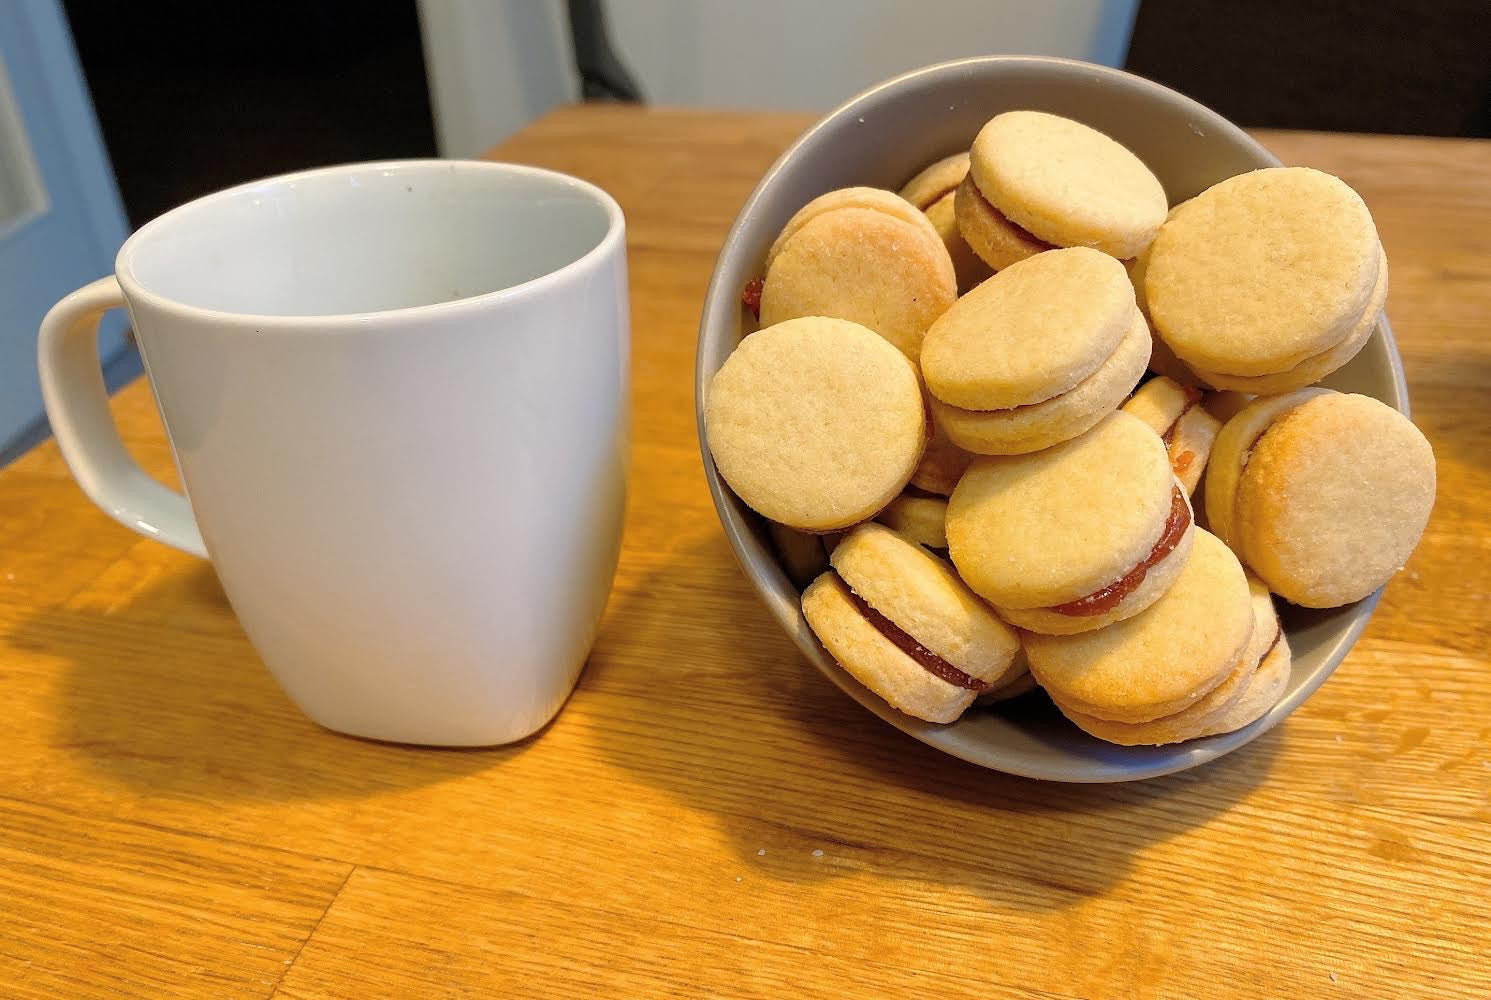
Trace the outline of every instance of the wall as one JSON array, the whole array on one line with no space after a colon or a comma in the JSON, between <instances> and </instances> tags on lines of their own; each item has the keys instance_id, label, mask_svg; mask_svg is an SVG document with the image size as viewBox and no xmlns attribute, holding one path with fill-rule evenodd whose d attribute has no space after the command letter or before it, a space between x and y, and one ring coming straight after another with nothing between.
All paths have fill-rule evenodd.
<instances>
[{"instance_id":1,"label":"wall","mask_svg":"<svg viewBox=\"0 0 1491 1000\"><path fill-rule=\"evenodd\" d=\"M415 0L319 0L295 5L293 19L264 15L240 5L203 3L198 0L151 0L147 3L100 3L95 0L67 0L65 7L129 219L137 227L164 211L209 192L261 177L312 167L354 161L434 156L437 151Z\"/></svg>"},{"instance_id":2,"label":"wall","mask_svg":"<svg viewBox=\"0 0 1491 1000\"><path fill-rule=\"evenodd\" d=\"M1241 125L1301 129L1491 138L1491 3L1486 0L1378 0L1365 4L1357 0L1248 0L1145 0L1135 24L1126 68L1187 94Z\"/></svg>"},{"instance_id":3,"label":"wall","mask_svg":"<svg viewBox=\"0 0 1491 1000\"><path fill-rule=\"evenodd\" d=\"M440 153L449 157L475 157L550 108L578 99L578 84L574 73L567 15L562 0L418 0L426 67Z\"/></svg>"},{"instance_id":4,"label":"wall","mask_svg":"<svg viewBox=\"0 0 1491 1000\"><path fill-rule=\"evenodd\" d=\"M1138 0L922 0L913 3L902 0L755 0L749 4L716 0L609 0L614 45L652 103L820 111L830 109L876 82L923 65L963 57L992 54L1044 54L1121 65Z\"/></svg>"},{"instance_id":5,"label":"wall","mask_svg":"<svg viewBox=\"0 0 1491 1000\"><path fill-rule=\"evenodd\" d=\"M965 56L1005 53L1060 55L1119 66L1123 60L1139 0L750 0L606 0L613 43L650 103L818 111L829 109L873 83L921 65ZM577 99L566 8L562 0L420 0L426 58L442 154L450 156L475 156L553 106Z\"/></svg>"},{"instance_id":6,"label":"wall","mask_svg":"<svg viewBox=\"0 0 1491 1000\"><path fill-rule=\"evenodd\" d=\"M47 310L62 296L112 270L112 260L126 233L125 220L63 12L56 0L0 0L0 100L7 104L2 167L10 171L11 205L0 225L0 466L45 436L46 428L35 359L38 327ZM123 358L123 313L111 312L100 325L100 352L106 363Z\"/></svg>"}]
</instances>

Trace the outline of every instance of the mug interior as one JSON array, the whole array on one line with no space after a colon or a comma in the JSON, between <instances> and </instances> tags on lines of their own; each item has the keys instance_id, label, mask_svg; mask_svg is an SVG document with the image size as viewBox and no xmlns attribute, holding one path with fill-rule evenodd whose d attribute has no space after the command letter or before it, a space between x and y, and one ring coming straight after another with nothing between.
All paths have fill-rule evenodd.
<instances>
[{"instance_id":1,"label":"mug interior","mask_svg":"<svg viewBox=\"0 0 1491 1000\"><path fill-rule=\"evenodd\" d=\"M247 184L188 203L145 225L121 249L116 269L122 282L181 305L220 312L269 316L321 316L368 313L427 306L506 290L567 267L598 248L621 216L613 200L589 184L554 172L507 164L434 160L351 165L304 172Z\"/></svg>"}]
</instances>

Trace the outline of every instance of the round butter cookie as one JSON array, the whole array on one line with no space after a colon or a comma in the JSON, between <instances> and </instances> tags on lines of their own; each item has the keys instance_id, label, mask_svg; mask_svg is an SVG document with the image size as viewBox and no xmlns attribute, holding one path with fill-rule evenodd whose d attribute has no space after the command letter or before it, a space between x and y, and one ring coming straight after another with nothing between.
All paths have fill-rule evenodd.
<instances>
[{"instance_id":1,"label":"round butter cookie","mask_svg":"<svg viewBox=\"0 0 1491 1000\"><path fill-rule=\"evenodd\" d=\"M813 219L839 209L854 208L880 212L907 223L924 237L936 235L928 227L923 213L914 207L908 208L906 200L884 189L862 186L834 190L819 196L800 209L790 218L768 250L764 271L769 271L774 260L793 235Z\"/></svg>"},{"instance_id":2,"label":"round butter cookie","mask_svg":"<svg viewBox=\"0 0 1491 1000\"><path fill-rule=\"evenodd\" d=\"M980 692L997 683L1010 668L1019 647L1018 636L963 584L950 565L881 525L869 524L853 529L833 551L833 571L820 576L803 594L803 612L815 634L844 669L898 710L929 722L954 722Z\"/></svg>"},{"instance_id":3,"label":"round butter cookie","mask_svg":"<svg viewBox=\"0 0 1491 1000\"><path fill-rule=\"evenodd\" d=\"M1038 685L1030 671L1022 648L1016 655L1015 660L1011 667L1000 680L975 697L975 705L986 706L1012 700L1037 689Z\"/></svg>"},{"instance_id":4,"label":"round butter cookie","mask_svg":"<svg viewBox=\"0 0 1491 1000\"><path fill-rule=\"evenodd\" d=\"M879 334L914 361L918 359L925 330L957 299L957 280L948 252L926 216L891 192L860 188L826 194L799 212L773 246L760 295L760 321L765 327L800 317L827 316L859 323Z\"/></svg>"},{"instance_id":5,"label":"round butter cookie","mask_svg":"<svg viewBox=\"0 0 1491 1000\"><path fill-rule=\"evenodd\" d=\"M900 196L924 212L946 247L954 266L959 290L965 293L992 274L989 267L970 247L960 232L955 212L954 193L968 173L969 157L966 151L936 161L917 174L900 190Z\"/></svg>"},{"instance_id":6,"label":"round butter cookie","mask_svg":"<svg viewBox=\"0 0 1491 1000\"><path fill-rule=\"evenodd\" d=\"M1189 495L1193 495L1201 479L1221 422L1203 407L1203 394L1199 389L1181 384L1167 377L1161 376L1148 381L1120 408L1144 421L1165 443L1173 471Z\"/></svg>"},{"instance_id":7,"label":"round butter cookie","mask_svg":"<svg viewBox=\"0 0 1491 1000\"><path fill-rule=\"evenodd\" d=\"M1287 659L1287 645L1268 590L1261 582L1250 576L1248 582L1254 620L1252 635L1242 657L1223 681L1196 702L1179 712L1146 722L1130 723L1103 720L1057 704L1069 720L1088 733L1108 742L1126 746L1170 744L1225 730L1216 727L1229 725L1252 709L1238 710L1239 703L1251 692L1256 695L1272 689L1275 671L1271 669L1266 683L1255 689L1253 682L1265 659L1283 642Z\"/></svg>"},{"instance_id":8,"label":"round butter cookie","mask_svg":"<svg viewBox=\"0 0 1491 1000\"><path fill-rule=\"evenodd\" d=\"M997 211L1038 239L1062 247L1086 246L1121 259L1131 258L1150 244L1166 217L1168 203L1163 187L1146 165L1129 150L1105 134L1073 120L1038 111L1022 110L999 114L981 129L970 150L970 171L979 191Z\"/></svg>"},{"instance_id":9,"label":"round butter cookie","mask_svg":"<svg viewBox=\"0 0 1491 1000\"><path fill-rule=\"evenodd\" d=\"M933 422L931 437L921 460L911 478L911 485L926 492L948 497L973 458L972 454L954 445L941 426Z\"/></svg>"},{"instance_id":10,"label":"round butter cookie","mask_svg":"<svg viewBox=\"0 0 1491 1000\"><path fill-rule=\"evenodd\" d=\"M1207 736L1233 732L1258 720L1279 702L1287 690L1292 670L1292 656L1287 637L1281 630L1274 645L1254 672L1241 696L1198 731L1197 736Z\"/></svg>"},{"instance_id":11,"label":"round butter cookie","mask_svg":"<svg viewBox=\"0 0 1491 1000\"><path fill-rule=\"evenodd\" d=\"M899 192L899 196L924 212L927 207L953 192L968 174L969 166L969 154L965 151L947 156L930 164L910 179Z\"/></svg>"},{"instance_id":12,"label":"round butter cookie","mask_svg":"<svg viewBox=\"0 0 1491 1000\"><path fill-rule=\"evenodd\" d=\"M1148 329L1137 313L1117 349L1091 374L1071 389L1043 401L1002 410L982 411L954 407L930 397L929 406L938 431L966 452L989 455L1018 455L1045 449L1085 432L1118 407L1144 374L1152 342Z\"/></svg>"},{"instance_id":13,"label":"round butter cookie","mask_svg":"<svg viewBox=\"0 0 1491 1000\"><path fill-rule=\"evenodd\" d=\"M710 381L705 404L705 437L722 477L742 501L768 519L805 531L824 532L846 527L872 517L902 491L921 457L928 435L921 391L914 366L893 346L864 327L847 321L816 317L779 323L745 338Z\"/></svg>"},{"instance_id":14,"label":"round butter cookie","mask_svg":"<svg viewBox=\"0 0 1491 1000\"><path fill-rule=\"evenodd\" d=\"M936 321L926 335L920 363L930 393L946 404L972 410L995 410L1042 402L1076 386L1112 355L1139 315L1123 265L1112 258L1083 247L1042 253L1003 270L958 301Z\"/></svg>"},{"instance_id":15,"label":"round butter cookie","mask_svg":"<svg viewBox=\"0 0 1491 1000\"><path fill-rule=\"evenodd\" d=\"M1378 281L1382 253L1375 225L1362 199L1340 179L1308 167L1259 169L1224 180L1178 208L1163 225L1150 250L1144 282L1147 305L1157 333L1180 359L1198 372L1254 377L1280 374L1347 341L1370 307Z\"/></svg>"},{"instance_id":16,"label":"round butter cookie","mask_svg":"<svg viewBox=\"0 0 1491 1000\"><path fill-rule=\"evenodd\" d=\"M876 516L876 521L890 528L907 539L928 548L945 553L947 547L946 528L947 500L943 497L928 497L907 493L895 499Z\"/></svg>"},{"instance_id":17,"label":"round butter cookie","mask_svg":"<svg viewBox=\"0 0 1491 1000\"><path fill-rule=\"evenodd\" d=\"M1276 593L1295 604L1315 608L1335 607L1364 598L1383 585L1408 560L1425 527L1436 496L1436 464L1430 444L1406 417L1372 397L1316 388L1255 400L1224 426L1215 443L1206 489L1208 518L1242 559Z\"/></svg>"},{"instance_id":18,"label":"round butter cookie","mask_svg":"<svg viewBox=\"0 0 1491 1000\"><path fill-rule=\"evenodd\" d=\"M1051 632L1089 631L1133 615L1155 602L1178 576L1190 553L1194 528L1188 499L1172 474L1163 443L1144 423L1126 413L1114 412L1084 435L1035 454L975 459L950 498L946 525L951 557L969 587L996 606L1004 618L1021 628Z\"/></svg>"},{"instance_id":19,"label":"round butter cookie","mask_svg":"<svg viewBox=\"0 0 1491 1000\"><path fill-rule=\"evenodd\" d=\"M984 197L970 174L959 184L954 195L953 207L955 223L967 246L990 269L997 271L1055 247L1015 225Z\"/></svg>"},{"instance_id":20,"label":"round butter cookie","mask_svg":"<svg viewBox=\"0 0 1491 1000\"><path fill-rule=\"evenodd\" d=\"M1376 330L1385 306L1388 290L1388 270L1386 256L1380 254L1378 279L1366 310L1344 340L1320 354L1309 357L1284 372L1260 376L1242 376L1200 371L1196 373L1198 378L1218 389L1260 395L1282 394L1320 381L1352 360L1363 348Z\"/></svg>"},{"instance_id":21,"label":"round butter cookie","mask_svg":"<svg viewBox=\"0 0 1491 1000\"><path fill-rule=\"evenodd\" d=\"M1026 635L1024 645L1032 673L1061 708L1102 720L1139 723L1173 715L1195 704L1225 680L1246 654L1255 625L1251 595L1241 566L1230 550L1209 532L1197 530L1192 554L1173 585L1148 610L1102 629L1069 636Z\"/></svg>"}]
</instances>

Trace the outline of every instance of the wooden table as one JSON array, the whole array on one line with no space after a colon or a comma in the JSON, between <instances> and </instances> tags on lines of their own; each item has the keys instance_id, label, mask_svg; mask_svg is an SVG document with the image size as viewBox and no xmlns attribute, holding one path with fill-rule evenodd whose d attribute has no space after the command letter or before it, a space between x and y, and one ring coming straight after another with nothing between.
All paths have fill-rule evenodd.
<instances>
[{"instance_id":1,"label":"wooden table","mask_svg":"<svg viewBox=\"0 0 1491 1000\"><path fill-rule=\"evenodd\" d=\"M987 772L939 755L877 721L815 673L769 619L733 562L708 499L695 442L691 376L696 321L717 247L745 194L806 118L576 107L551 114L493 153L572 172L611 189L630 218L636 407L631 506L620 573L593 657L574 697L552 728L523 745L471 753L405 749L342 738L308 723L276 688L240 631L209 566L119 528L82 498L50 443L0 473L0 684L6 735L0 772L0 993L7 997L868 996L901 993L939 997L1485 997L1491 993L1491 531L1491 143L1269 132L1261 137L1286 160L1338 172L1369 200L1394 265L1390 309L1404 354L1416 416L1439 455L1439 500L1426 538L1350 657L1325 687L1281 728L1216 764L1171 778L1113 788L1046 785ZM149 470L171 479L171 461L145 384L132 384L115 401L124 436Z\"/></svg>"}]
</instances>

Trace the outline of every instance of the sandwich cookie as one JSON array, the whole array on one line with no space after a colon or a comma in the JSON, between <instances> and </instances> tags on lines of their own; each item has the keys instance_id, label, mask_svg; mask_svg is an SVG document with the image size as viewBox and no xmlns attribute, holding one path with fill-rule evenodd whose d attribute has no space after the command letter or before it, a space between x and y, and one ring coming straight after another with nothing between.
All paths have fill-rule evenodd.
<instances>
[{"instance_id":1,"label":"sandwich cookie","mask_svg":"<svg viewBox=\"0 0 1491 1000\"><path fill-rule=\"evenodd\" d=\"M954 722L980 693L1000 681L1010 668L1019 647L1018 636L963 584L950 565L882 525L866 524L849 533L833 552L833 571L823 574L803 593L802 608L809 625L835 660L862 684L902 712L929 722Z\"/></svg>"},{"instance_id":2,"label":"sandwich cookie","mask_svg":"<svg viewBox=\"0 0 1491 1000\"><path fill-rule=\"evenodd\" d=\"M1273 592L1298 605L1316 608L1336 607L1366 597L1389 580L1410 556L1425 528L1435 498L1436 468L1432 449L1419 430L1401 413L1370 397L1315 388L1255 400L1224 425L1215 442L1206 485L1206 508L1210 525Z\"/></svg>"},{"instance_id":3,"label":"sandwich cookie","mask_svg":"<svg viewBox=\"0 0 1491 1000\"><path fill-rule=\"evenodd\" d=\"M1152 337L1152 349L1148 367L1152 371L1182 385L1195 386L1202 386L1206 384L1203 379L1178 358L1159 336L1155 334L1153 325L1149 324Z\"/></svg>"},{"instance_id":4,"label":"sandwich cookie","mask_svg":"<svg viewBox=\"0 0 1491 1000\"><path fill-rule=\"evenodd\" d=\"M957 284L952 262L941 239L924 214L892 192L871 188L850 188L828 193L808 204L791 219L769 251L764 282L760 295L760 321L768 326L799 317L827 316L858 322L879 334L916 361L925 331L957 298Z\"/></svg>"},{"instance_id":5,"label":"sandwich cookie","mask_svg":"<svg viewBox=\"0 0 1491 1000\"><path fill-rule=\"evenodd\" d=\"M911 486L926 492L949 497L974 455L954 445L943 428L932 421L932 433L921 461L911 477Z\"/></svg>"},{"instance_id":6,"label":"sandwich cookie","mask_svg":"<svg viewBox=\"0 0 1491 1000\"><path fill-rule=\"evenodd\" d=\"M1388 268L1385 254L1380 254L1378 278L1366 310L1346 338L1332 348L1304 360L1282 373L1258 376L1229 375L1213 372L1198 372L1197 376L1203 381L1219 389L1259 395L1281 394L1319 381L1345 365L1359 353L1377 330L1388 295Z\"/></svg>"},{"instance_id":7,"label":"sandwich cookie","mask_svg":"<svg viewBox=\"0 0 1491 1000\"><path fill-rule=\"evenodd\" d=\"M1201 379L1183 362L1173 352L1156 333L1145 294L1145 283L1151 246L1134 257L1123 262L1135 292L1136 302L1150 329L1153 341L1149 369L1182 385L1199 386L1203 384Z\"/></svg>"},{"instance_id":8,"label":"sandwich cookie","mask_svg":"<svg viewBox=\"0 0 1491 1000\"><path fill-rule=\"evenodd\" d=\"M883 189L860 186L834 190L815 198L791 217L768 250L764 270L769 272L777 256L794 235L808 223L821 216L840 209L851 208L882 212L902 221L921 232L923 236L930 235L924 215L914 207L908 208L906 201Z\"/></svg>"},{"instance_id":9,"label":"sandwich cookie","mask_svg":"<svg viewBox=\"0 0 1491 1000\"><path fill-rule=\"evenodd\" d=\"M975 459L948 502L947 533L951 558L970 587L996 607L1006 620L1023 629L1054 634L1091 631L1132 616L1157 601L1180 574L1189 557L1195 532L1188 497L1173 475L1163 443L1143 422L1125 413L1115 411L1083 436L1031 455Z\"/></svg>"},{"instance_id":10,"label":"sandwich cookie","mask_svg":"<svg viewBox=\"0 0 1491 1000\"><path fill-rule=\"evenodd\" d=\"M1193 496L1200 481L1221 422L1202 406L1203 395L1200 390L1160 375L1139 388L1121 408L1141 420L1159 435L1166 446L1173 472L1189 494Z\"/></svg>"},{"instance_id":11,"label":"sandwich cookie","mask_svg":"<svg viewBox=\"0 0 1491 1000\"><path fill-rule=\"evenodd\" d=\"M1055 249L1054 245L1039 239L1013 223L984 197L969 173L956 188L953 201L954 221L965 243L987 268L996 271L1047 250Z\"/></svg>"},{"instance_id":12,"label":"sandwich cookie","mask_svg":"<svg viewBox=\"0 0 1491 1000\"><path fill-rule=\"evenodd\" d=\"M928 166L909 181L899 193L902 197L924 213L944 243L954 266L959 290L965 292L987 278L992 273L989 266L971 248L960 231L955 212L955 191L968 174L969 154L964 152L947 157Z\"/></svg>"},{"instance_id":13,"label":"sandwich cookie","mask_svg":"<svg viewBox=\"0 0 1491 1000\"><path fill-rule=\"evenodd\" d=\"M772 521L766 521L767 532L784 571L796 588L801 591L828 567L828 555L822 536L796 530Z\"/></svg>"},{"instance_id":14,"label":"sandwich cookie","mask_svg":"<svg viewBox=\"0 0 1491 1000\"><path fill-rule=\"evenodd\" d=\"M723 479L743 502L768 519L803 531L830 532L871 518L902 491L921 458L928 432L917 370L903 354L868 329L850 321L812 317L775 324L744 339L711 379L705 404L706 440Z\"/></svg>"},{"instance_id":15,"label":"sandwich cookie","mask_svg":"<svg viewBox=\"0 0 1491 1000\"><path fill-rule=\"evenodd\" d=\"M1199 702L1230 677L1249 653L1255 617L1249 589L1240 562L1220 540L1206 531L1196 531L1194 549L1174 585L1146 611L1101 630L1068 636L1025 635L1025 649L1033 675L1063 711L1110 722L1141 723L1177 714Z\"/></svg>"},{"instance_id":16,"label":"sandwich cookie","mask_svg":"<svg viewBox=\"0 0 1491 1000\"><path fill-rule=\"evenodd\" d=\"M1254 577L1247 577L1254 620L1253 631L1243 656L1223 681L1193 704L1177 713L1146 722L1132 723L1106 721L1057 704L1069 720L1088 733L1106 741L1124 746L1169 744L1239 728L1256 718L1273 703L1268 701L1256 714L1249 714L1275 689L1279 676L1288 677L1289 649L1267 588ZM1255 685L1259 672L1267 670L1263 682ZM1247 705L1241 703L1250 694Z\"/></svg>"},{"instance_id":17,"label":"sandwich cookie","mask_svg":"<svg viewBox=\"0 0 1491 1000\"><path fill-rule=\"evenodd\" d=\"M1310 168L1265 168L1228 178L1177 208L1163 226L1150 251L1144 281L1147 304L1157 332L1179 359L1218 387L1257 391L1264 386L1221 385L1216 376L1272 377L1269 389L1293 388L1322 377L1353 355L1353 336L1362 340L1361 324L1373 324L1387 290L1380 243L1371 215L1358 195L1340 179Z\"/></svg>"},{"instance_id":18,"label":"sandwich cookie","mask_svg":"<svg viewBox=\"0 0 1491 1000\"><path fill-rule=\"evenodd\" d=\"M1286 635L1281 631L1274 645L1254 672L1241 696L1226 709L1200 728L1196 736L1207 736L1233 732L1258 720L1278 703L1287 691L1292 672L1292 654Z\"/></svg>"},{"instance_id":19,"label":"sandwich cookie","mask_svg":"<svg viewBox=\"0 0 1491 1000\"><path fill-rule=\"evenodd\" d=\"M1224 425L1256 399L1254 395L1225 390L1205 393L1202 404L1207 411Z\"/></svg>"},{"instance_id":20,"label":"sandwich cookie","mask_svg":"<svg viewBox=\"0 0 1491 1000\"><path fill-rule=\"evenodd\" d=\"M946 529L947 499L936 496L922 496L909 492L894 500L876 516L876 521L890 528L909 540L944 555L947 548Z\"/></svg>"},{"instance_id":21,"label":"sandwich cookie","mask_svg":"<svg viewBox=\"0 0 1491 1000\"><path fill-rule=\"evenodd\" d=\"M821 538L824 551L828 558L831 560L832 555L837 546L848 534L848 530L835 530L833 531L823 532L818 536Z\"/></svg>"},{"instance_id":22,"label":"sandwich cookie","mask_svg":"<svg viewBox=\"0 0 1491 1000\"><path fill-rule=\"evenodd\" d=\"M1029 670L1028 663L1022 648L1016 655L1015 660L1010 669L1000 680L975 697L975 705L986 706L1012 700L1037 689L1038 685Z\"/></svg>"},{"instance_id":23,"label":"sandwich cookie","mask_svg":"<svg viewBox=\"0 0 1491 1000\"><path fill-rule=\"evenodd\" d=\"M1131 258L1150 244L1165 219L1169 203L1158 179L1132 152L1105 134L1080 123L1044 112L1021 110L997 115L982 128L970 150L970 174L973 183L966 193L968 202L980 196L990 209L1033 240L1060 247L1086 246L1120 259ZM981 248L973 234L982 231L975 223L968 234L971 247ZM984 218L993 217L980 206ZM1004 265L989 261L997 270Z\"/></svg>"},{"instance_id":24,"label":"sandwich cookie","mask_svg":"<svg viewBox=\"0 0 1491 1000\"><path fill-rule=\"evenodd\" d=\"M932 325L924 341L921 364L934 420L956 446L980 454L1021 454L1042 449L1081 434L1118 406L1138 382L1150 357L1150 337L1122 266L1112 258L1086 247L1044 252L1000 271L962 298Z\"/></svg>"}]
</instances>

